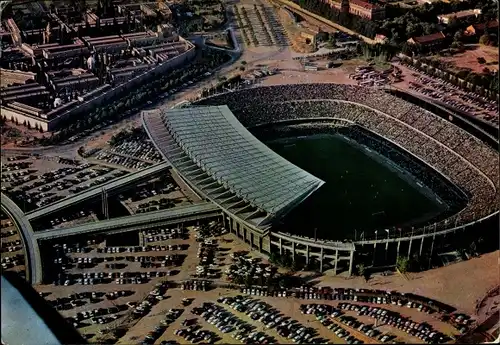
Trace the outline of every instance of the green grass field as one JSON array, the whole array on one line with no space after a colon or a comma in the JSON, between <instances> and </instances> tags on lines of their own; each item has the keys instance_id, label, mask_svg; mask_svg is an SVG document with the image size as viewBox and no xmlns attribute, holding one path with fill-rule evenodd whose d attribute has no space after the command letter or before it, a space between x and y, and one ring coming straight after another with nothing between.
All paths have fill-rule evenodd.
<instances>
[{"instance_id":1,"label":"green grass field","mask_svg":"<svg viewBox=\"0 0 500 345\"><path fill-rule=\"evenodd\" d=\"M282 139L266 143L270 148L283 157L326 182L322 187L296 208L289 213L285 219L284 230L293 233L313 237L314 228L317 228L317 238L334 239L354 238L356 232L358 237L364 231L366 235L378 229L397 227L428 214L435 214L440 211L440 206L428 198L384 164L363 153L360 149L333 135L319 135L300 138Z\"/></svg>"}]
</instances>

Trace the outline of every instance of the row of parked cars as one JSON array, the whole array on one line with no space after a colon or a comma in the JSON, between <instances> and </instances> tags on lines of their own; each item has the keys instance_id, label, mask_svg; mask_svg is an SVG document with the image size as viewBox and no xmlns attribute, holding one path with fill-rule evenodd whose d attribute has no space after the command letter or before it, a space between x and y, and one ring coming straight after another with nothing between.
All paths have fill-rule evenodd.
<instances>
[{"instance_id":1,"label":"row of parked cars","mask_svg":"<svg viewBox=\"0 0 500 345\"><path fill-rule=\"evenodd\" d=\"M169 244L165 245L148 245L144 246L124 247L113 247L97 248L97 253L134 253L147 252L156 251L179 250L183 250L187 249L188 245L180 244Z\"/></svg>"},{"instance_id":2,"label":"row of parked cars","mask_svg":"<svg viewBox=\"0 0 500 345\"><path fill-rule=\"evenodd\" d=\"M156 326L154 330L149 332L145 337L141 345L150 345L154 343L165 331L168 327L171 324L180 317L183 312L183 309L170 309L166 314L164 319L161 320L159 325Z\"/></svg>"},{"instance_id":3,"label":"row of parked cars","mask_svg":"<svg viewBox=\"0 0 500 345\"><path fill-rule=\"evenodd\" d=\"M20 185L37 179L37 176L33 174L36 173L36 169L28 169L26 170L17 170L11 173L2 174L1 182L4 183L9 183L11 187L15 187Z\"/></svg>"},{"instance_id":4,"label":"row of parked cars","mask_svg":"<svg viewBox=\"0 0 500 345\"><path fill-rule=\"evenodd\" d=\"M196 270L196 277L203 278L207 277L210 278L216 278L220 276L220 270L215 263L215 258L218 247L217 241L213 239L206 239L202 242L199 242L198 246L197 257L199 261Z\"/></svg>"},{"instance_id":5,"label":"row of parked cars","mask_svg":"<svg viewBox=\"0 0 500 345\"><path fill-rule=\"evenodd\" d=\"M132 157L127 157L103 150L101 150L96 154L95 159L103 161L110 164L114 164L123 166L130 169L142 169L152 165L152 163L143 161Z\"/></svg>"},{"instance_id":6,"label":"row of parked cars","mask_svg":"<svg viewBox=\"0 0 500 345\"><path fill-rule=\"evenodd\" d=\"M79 312L74 316L66 319L73 324L75 328L79 328L88 325L83 321L90 320L92 324L104 324L115 320L119 317L118 313L125 311L129 308L129 304L124 304L120 305L116 305L108 308L100 308L94 309L87 311Z\"/></svg>"},{"instance_id":7,"label":"row of parked cars","mask_svg":"<svg viewBox=\"0 0 500 345\"><path fill-rule=\"evenodd\" d=\"M233 298L221 297L218 302L226 304L235 310L246 314L253 320L260 322L268 329L274 328L280 336L289 339L294 342L302 344L309 343L313 344L324 343L328 343L326 339L314 338L317 332L312 328L303 326L295 320L285 316L278 310L266 303L249 297L239 295Z\"/></svg>"},{"instance_id":8,"label":"row of parked cars","mask_svg":"<svg viewBox=\"0 0 500 345\"><path fill-rule=\"evenodd\" d=\"M65 215L60 218L58 217L50 220L50 225L53 227L62 223L82 218L87 216L91 214L91 212L86 210L80 210L80 211L69 213L65 213Z\"/></svg>"},{"instance_id":9,"label":"row of parked cars","mask_svg":"<svg viewBox=\"0 0 500 345\"><path fill-rule=\"evenodd\" d=\"M190 281L186 281L181 283L181 289L184 290L205 291L206 291L211 287L211 283L210 281L202 280L192 280Z\"/></svg>"},{"instance_id":10,"label":"row of parked cars","mask_svg":"<svg viewBox=\"0 0 500 345\"><path fill-rule=\"evenodd\" d=\"M77 193L91 188L92 187L105 183L113 179L115 179L123 176L127 174L127 172L121 170L117 170L112 173L112 174L104 176L98 177L94 175L96 174L90 175L93 179L93 177L97 177L97 178L83 185L78 185L70 189L69 191L73 193ZM98 176L106 174L112 170L112 169L108 168L99 169L101 173ZM79 183L78 181L77 179L77 183Z\"/></svg>"},{"instance_id":11,"label":"row of parked cars","mask_svg":"<svg viewBox=\"0 0 500 345\"><path fill-rule=\"evenodd\" d=\"M16 155L14 156L7 157L7 161L10 162L18 161L23 160L29 159L31 157L27 155Z\"/></svg>"},{"instance_id":12,"label":"row of parked cars","mask_svg":"<svg viewBox=\"0 0 500 345\"><path fill-rule=\"evenodd\" d=\"M254 327L220 306L212 303L205 303L197 310L193 310L193 312L199 315L207 321L208 323L213 325L223 333L232 333L233 338L245 343L257 343L264 344L275 343L275 339L263 333L258 335L257 332L250 333L254 328Z\"/></svg>"},{"instance_id":13,"label":"row of parked cars","mask_svg":"<svg viewBox=\"0 0 500 345\"><path fill-rule=\"evenodd\" d=\"M234 281L235 277L251 277L256 283L259 279L265 281L270 279L276 276L277 272L277 268L271 265L262 263L260 258L251 258L245 255L235 255L233 260L233 264L229 266L229 267L225 272L229 281ZM261 285L260 283L255 285Z\"/></svg>"},{"instance_id":14,"label":"row of parked cars","mask_svg":"<svg viewBox=\"0 0 500 345\"><path fill-rule=\"evenodd\" d=\"M125 155L131 156L141 160L145 160L149 161L158 162L162 161L162 156L150 141L146 140L146 134L144 133L144 138L131 139L127 139L113 146L110 151Z\"/></svg>"},{"instance_id":15,"label":"row of parked cars","mask_svg":"<svg viewBox=\"0 0 500 345\"><path fill-rule=\"evenodd\" d=\"M160 228L158 229L146 230L142 232L145 237L149 237L159 235L183 234L187 233L187 229L185 228Z\"/></svg>"},{"instance_id":16,"label":"row of parked cars","mask_svg":"<svg viewBox=\"0 0 500 345\"><path fill-rule=\"evenodd\" d=\"M451 340L447 336L435 330L428 324L415 322L406 317L403 316L396 312L390 311L379 307L361 306L348 303L340 303L339 307L344 310L351 310L355 312L359 315L367 315L393 327L397 328L428 343L443 343Z\"/></svg>"},{"instance_id":17,"label":"row of parked cars","mask_svg":"<svg viewBox=\"0 0 500 345\"><path fill-rule=\"evenodd\" d=\"M201 242L208 238L213 237L218 237L218 236L226 234L227 232L223 225L220 221L210 221L209 223L198 226L195 226L194 229L196 233L195 237L197 241L197 242Z\"/></svg>"},{"instance_id":18,"label":"row of parked cars","mask_svg":"<svg viewBox=\"0 0 500 345\"><path fill-rule=\"evenodd\" d=\"M174 330L174 334L185 339L188 342L193 344L198 343L202 343L213 344L221 338L217 334L211 331L202 329L202 327L198 325L191 325L190 327Z\"/></svg>"}]
</instances>

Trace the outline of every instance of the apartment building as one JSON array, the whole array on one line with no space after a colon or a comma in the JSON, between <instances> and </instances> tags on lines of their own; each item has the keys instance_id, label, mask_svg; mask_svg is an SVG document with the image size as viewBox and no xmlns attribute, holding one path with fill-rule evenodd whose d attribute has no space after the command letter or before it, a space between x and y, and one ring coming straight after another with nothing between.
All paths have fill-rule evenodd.
<instances>
[{"instance_id":1,"label":"apartment building","mask_svg":"<svg viewBox=\"0 0 500 345\"><path fill-rule=\"evenodd\" d=\"M28 72L15 70L12 70L0 68L0 76L1 74L0 83L1 88L7 87L13 84L24 84L29 81L32 82L35 80L36 74L32 72Z\"/></svg>"},{"instance_id":2,"label":"apartment building","mask_svg":"<svg viewBox=\"0 0 500 345\"><path fill-rule=\"evenodd\" d=\"M439 15L437 16L438 20L439 23L447 25L448 24L453 20L464 20L472 17L476 17L481 14L481 9L473 9L471 10L466 10L447 14Z\"/></svg>"},{"instance_id":3,"label":"apartment building","mask_svg":"<svg viewBox=\"0 0 500 345\"><path fill-rule=\"evenodd\" d=\"M385 17L385 6L376 5L364 0L325 0L330 6L335 8L340 11L349 13L353 15L371 20L383 20Z\"/></svg>"}]
</instances>

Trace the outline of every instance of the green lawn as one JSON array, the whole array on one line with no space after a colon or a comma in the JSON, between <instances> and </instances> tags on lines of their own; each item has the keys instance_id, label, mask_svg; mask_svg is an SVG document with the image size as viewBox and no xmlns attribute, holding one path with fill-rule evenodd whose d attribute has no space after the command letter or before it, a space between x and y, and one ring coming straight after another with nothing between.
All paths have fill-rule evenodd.
<instances>
[{"instance_id":1,"label":"green lawn","mask_svg":"<svg viewBox=\"0 0 500 345\"><path fill-rule=\"evenodd\" d=\"M365 154L358 148L333 135L320 135L301 138L291 138L268 142L268 146L283 157L326 182L322 187L286 216L285 231L311 236L316 227L318 238L333 239L353 238L356 229L358 239L363 230L367 234L377 229L382 229L401 225L426 214L438 212L440 208L385 165Z\"/></svg>"}]
</instances>

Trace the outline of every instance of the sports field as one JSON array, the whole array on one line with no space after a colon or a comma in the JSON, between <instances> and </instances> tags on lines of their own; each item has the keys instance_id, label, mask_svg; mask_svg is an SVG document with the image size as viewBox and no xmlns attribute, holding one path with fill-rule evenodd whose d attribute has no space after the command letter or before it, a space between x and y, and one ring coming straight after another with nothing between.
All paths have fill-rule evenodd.
<instances>
[{"instance_id":1,"label":"sports field","mask_svg":"<svg viewBox=\"0 0 500 345\"><path fill-rule=\"evenodd\" d=\"M289 214L285 219L284 230L293 233L313 237L314 228L317 228L317 237L325 239L338 239L353 238L356 234L358 240L364 231L367 236L376 230L401 226L428 214L437 214L441 208L436 202L429 199L381 161L374 159L366 154L359 147L354 146L334 135L323 135L282 139L265 143L273 150L291 162L327 182L323 186Z\"/></svg>"}]
</instances>

